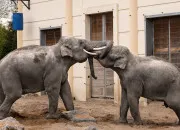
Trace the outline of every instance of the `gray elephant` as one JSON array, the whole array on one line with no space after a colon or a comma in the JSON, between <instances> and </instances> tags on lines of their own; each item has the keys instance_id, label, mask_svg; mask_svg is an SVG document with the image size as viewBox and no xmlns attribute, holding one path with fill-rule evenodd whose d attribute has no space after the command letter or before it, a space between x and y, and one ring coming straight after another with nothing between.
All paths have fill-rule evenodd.
<instances>
[{"instance_id":1,"label":"gray elephant","mask_svg":"<svg viewBox=\"0 0 180 130\"><path fill-rule=\"evenodd\" d=\"M101 58L102 57L95 56L94 58L98 60L102 66L107 67L105 68L110 68L116 72L119 76L122 89L120 112L120 123L127 123L127 114L129 107L132 116L134 120L134 123L138 124L142 123L140 116L139 109L139 99L141 96L150 99L154 100L163 101L166 107L173 109L180 121L180 73L177 67L172 64L165 61L159 58L153 57L142 57L136 56L131 53L127 47L121 46L113 46L112 48L106 56ZM101 51L97 51L95 52L101 54Z\"/></svg>"},{"instance_id":2,"label":"gray elephant","mask_svg":"<svg viewBox=\"0 0 180 130\"><path fill-rule=\"evenodd\" d=\"M99 50L103 49L105 50L107 42L100 42L102 46L101 48L93 48L93 44L90 41L82 39L76 39L72 37L62 37L58 43L52 46L40 46L36 45L20 48L10 53L0 61L0 119L7 117L11 107L13 103L23 95L23 94L39 92L45 90L47 93L49 100L49 112L47 118L53 119L59 118L61 115L56 113L58 104L58 97L60 96L64 103L66 110L73 110L74 108L70 87L67 79L68 77L68 71L70 67L74 64L78 62L82 62L86 61L88 57L91 58L87 53L89 53L92 55L98 55L95 53L88 52L94 50ZM98 42L95 43L98 44Z\"/></svg>"}]
</instances>

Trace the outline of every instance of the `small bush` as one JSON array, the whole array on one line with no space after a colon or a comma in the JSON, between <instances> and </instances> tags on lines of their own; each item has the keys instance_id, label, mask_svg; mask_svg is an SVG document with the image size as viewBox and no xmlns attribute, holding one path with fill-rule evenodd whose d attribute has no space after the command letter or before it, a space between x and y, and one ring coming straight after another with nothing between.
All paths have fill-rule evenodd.
<instances>
[{"instance_id":1,"label":"small bush","mask_svg":"<svg viewBox=\"0 0 180 130\"><path fill-rule=\"evenodd\" d=\"M12 30L12 26L11 26L12 24L10 23L7 29L2 25L0 25L0 59L1 59L10 52L16 49L17 47L17 35L16 31Z\"/></svg>"}]
</instances>

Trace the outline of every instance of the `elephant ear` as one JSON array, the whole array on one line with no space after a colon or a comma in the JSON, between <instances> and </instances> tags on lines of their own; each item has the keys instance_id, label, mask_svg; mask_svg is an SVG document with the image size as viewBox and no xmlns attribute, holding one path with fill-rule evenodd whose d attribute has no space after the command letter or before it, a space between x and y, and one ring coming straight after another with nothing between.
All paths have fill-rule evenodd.
<instances>
[{"instance_id":1,"label":"elephant ear","mask_svg":"<svg viewBox=\"0 0 180 130\"><path fill-rule=\"evenodd\" d=\"M127 48L122 47L119 51L119 53L117 53L117 54L116 58L117 56L114 66L115 67L122 69L125 69L128 63L128 59L129 49Z\"/></svg>"},{"instance_id":2,"label":"elephant ear","mask_svg":"<svg viewBox=\"0 0 180 130\"><path fill-rule=\"evenodd\" d=\"M125 68L127 64L127 59L125 58L120 58L117 60L116 61L114 65L114 67L117 67L121 69L125 69Z\"/></svg>"},{"instance_id":3,"label":"elephant ear","mask_svg":"<svg viewBox=\"0 0 180 130\"><path fill-rule=\"evenodd\" d=\"M73 57L72 50L72 45L70 43L67 42L63 43L63 44L60 48L62 57L69 56L69 57Z\"/></svg>"}]
</instances>

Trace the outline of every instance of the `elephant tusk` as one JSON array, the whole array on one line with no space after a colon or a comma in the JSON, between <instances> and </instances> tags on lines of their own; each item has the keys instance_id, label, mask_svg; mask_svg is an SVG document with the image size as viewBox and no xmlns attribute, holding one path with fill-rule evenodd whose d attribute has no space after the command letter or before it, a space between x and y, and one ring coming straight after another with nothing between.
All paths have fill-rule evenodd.
<instances>
[{"instance_id":1,"label":"elephant tusk","mask_svg":"<svg viewBox=\"0 0 180 130\"><path fill-rule=\"evenodd\" d=\"M98 54L90 52L84 49L83 50L83 51L90 55L98 55Z\"/></svg>"},{"instance_id":2,"label":"elephant tusk","mask_svg":"<svg viewBox=\"0 0 180 130\"><path fill-rule=\"evenodd\" d=\"M104 47L94 48L92 49L95 51L101 50L107 48L107 46L102 46Z\"/></svg>"}]
</instances>

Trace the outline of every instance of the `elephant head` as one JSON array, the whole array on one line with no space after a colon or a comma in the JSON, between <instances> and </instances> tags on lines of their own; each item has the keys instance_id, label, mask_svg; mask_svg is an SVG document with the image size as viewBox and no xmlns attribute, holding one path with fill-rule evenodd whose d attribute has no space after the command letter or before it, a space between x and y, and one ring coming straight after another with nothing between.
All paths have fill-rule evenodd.
<instances>
[{"instance_id":1,"label":"elephant head","mask_svg":"<svg viewBox=\"0 0 180 130\"><path fill-rule=\"evenodd\" d=\"M127 47L123 46L113 46L109 52L110 53L106 54L106 56L101 58L99 57L93 57L96 59L100 62L101 65L107 68L117 68L123 70L125 69L128 64L129 61L132 56L132 55ZM101 50L100 52L96 51L96 53L101 53Z\"/></svg>"},{"instance_id":2,"label":"elephant head","mask_svg":"<svg viewBox=\"0 0 180 130\"><path fill-rule=\"evenodd\" d=\"M93 52L97 53L95 54L97 55L91 54L93 53L85 52L89 54L88 60L89 62L91 74L94 79L97 79L97 77L95 76L93 64L93 57L97 59L98 58L102 59L103 58L106 56L111 49L113 45L112 42L113 41L91 41L91 44L90 44L93 48Z\"/></svg>"},{"instance_id":3,"label":"elephant head","mask_svg":"<svg viewBox=\"0 0 180 130\"><path fill-rule=\"evenodd\" d=\"M94 72L93 62L91 62L92 60L92 56L98 56L102 57L106 54L110 47L106 46L108 45L107 42L96 42L83 39L78 39L71 37L62 37L60 40L60 46L61 56L64 57L68 57L72 59L75 63L77 62L81 63L87 60L88 57L90 65L91 70L91 74L93 78L96 78ZM99 50L104 50L103 53L99 54L92 51L101 51Z\"/></svg>"}]
</instances>

